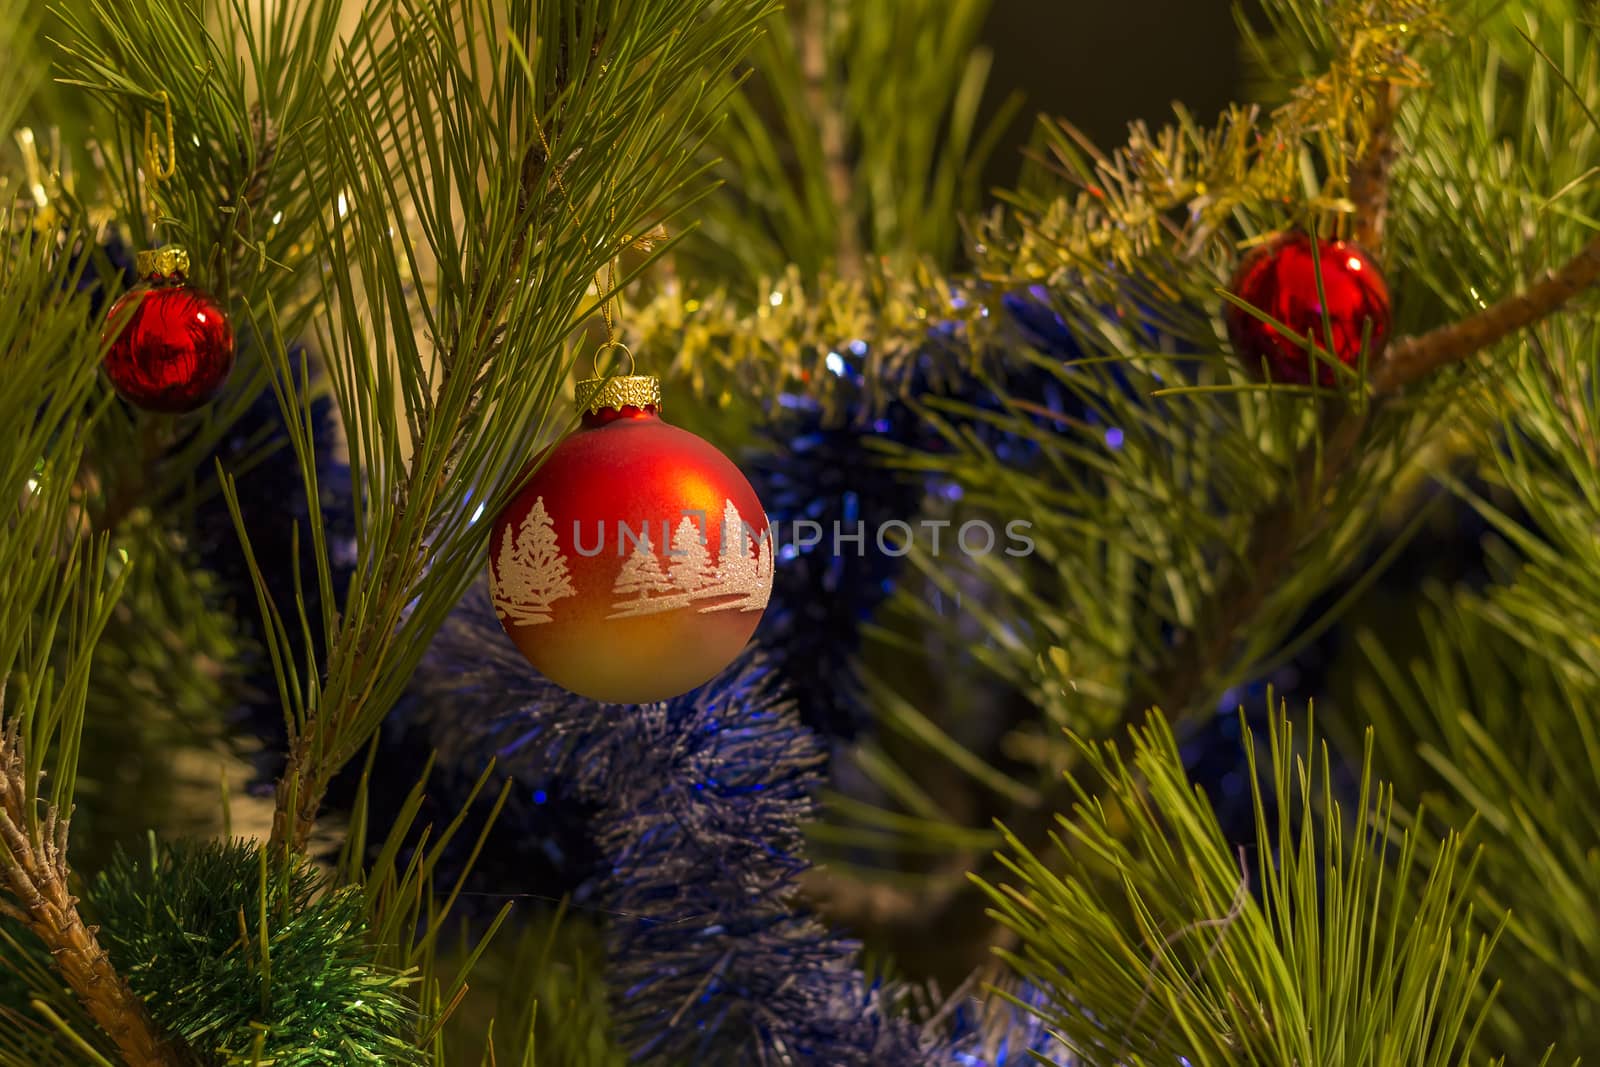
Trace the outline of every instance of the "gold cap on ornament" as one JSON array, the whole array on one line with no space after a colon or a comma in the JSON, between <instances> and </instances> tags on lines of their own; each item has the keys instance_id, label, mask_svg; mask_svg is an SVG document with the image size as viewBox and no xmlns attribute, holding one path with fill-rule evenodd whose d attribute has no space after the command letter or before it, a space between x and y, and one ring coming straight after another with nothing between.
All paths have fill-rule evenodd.
<instances>
[{"instance_id":1,"label":"gold cap on ornament","mask_svg":"<svg viewBox=\"0 0 1600 1067\"><path fill-rule=\"evenodd\" d=\"M177 274L187 274L190 264L189 256L186 249L177 245L170 245L159 248L142 250L136 253L136 269L139 276L145 278L155 275L166 276Z\"/></svg>"},{"instance_id":2,"label":"gold cap on ornament","mask_svg":"<svg viewBox=\"0 0 1600 1067\"><path fill-rule=\"evenodd\" d=\"M575 390L576 405L580 413L593 415L605 410L621 410L625 408L654 408L659 410L661 405L661 387L659 378L652 375L633 375L632 374L582 380L577 383Z\"/></svg>"}]
</instances>

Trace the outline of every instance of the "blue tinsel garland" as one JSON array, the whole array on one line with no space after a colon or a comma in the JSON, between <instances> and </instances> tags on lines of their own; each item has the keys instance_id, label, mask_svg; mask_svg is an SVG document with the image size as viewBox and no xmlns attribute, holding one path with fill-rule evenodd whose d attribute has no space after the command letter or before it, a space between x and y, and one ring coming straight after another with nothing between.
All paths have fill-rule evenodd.
<instances>
[{"instance_id":1,"label":"blue tinsel garland","mask_svg":"<svg viewBox=\"0 0 1600 1067\"><path fill-rule=\"evenodd\" d=\"M924 496L924 486L885 467L870 450L872 440L902 441L918 431L918 419L905 402L894 399L875 418L856 415L830 422L815 399L802 395L784 396L780 415L763 432L763 446L746 457L745 468L771 520L790 532L800 520L816 523L823 539L806 547L791 537L779 549L771 600L756 639L794 686L804 722L825 736L848 741L869 721L852 676L861 626L890 594L903 562L879 550L870 533L888 521L914 518ZM834 530L854 531L859 523L868 533L859 551L833 552ZM842 387L858 397L862 387L849 379Z\"/></svg>"},{"instance_id":2,"label":"blue tinsel garland","mask_svg":"<svg viewBox=\"0 0 1600 1067\"><path fill-rule=\"evenodd\" d=\"M672 701L638 707L600 705L577 698L536 676L503 634L480 582L454 611L416 672L404 718L439 744L439 769L473 775L493 754L516 785L496 833L496 876L478 883L480 892L525 895L535 868L561 868L567 892L608 916L609 979L623 1042L635 1055L655 1062L720 1064L961 1065L1028 1063L1028 1049L1047 1051L1052 1040L1026 1017L1005 1012L996 1024L965 1003L928 1029L897 1013L909 990L868 978L857 963L860 948L795 907L796 878L809 866L799 849L826 757L817 737L800 723L777 671L752 652L707 687Z\"/></svg>"},{"instance_id":3,"label":"blue tinsel garland","mask_svg":"<svg viewBox=\"0 0 1600 1067\"><path fill-rule=\"evenodd\" d=\"M833 404L827 408L806 392L783 394L759 444L745 456L744 466L771 519L790 531L798 520L814 522L824 533L820 542L804 547L791 538L779 551L771 602L756 639L793 689L802 721L826 738L848 742L870 726L870 714L854 681L852 664L860 652L862 628L894 590L905 565L904 556L885 553L873 534L891 521L914 522L931 495L956 499L962 489L947 480L898 472L885 461L886 446L934 455L947 450L947 443L915 406L928 398L957 402L978 413L1002 411L1001 392L1026 397L1040 413L1033 420L1043 426L1054 416L1086 416L1076 398L1048 370L1018 361L992 360L995 379L985 379L968 367L968 341L957 324L930 329L924 351L882 380L868 381L863 369L871 351L864 340L842 343L827 355L824 365L835 376ZM1070 330L1033 296L1005 298L1022 338L1059 360L1078 352ZM1023 466L1039 456L1037 443L1000 430L980 418L947 417L978 436L1004 462ZM859 527L867 532L859 546L845 541ZM835 551L833 531L843 530L844 551Z\"/></svg>"}]
</instances>

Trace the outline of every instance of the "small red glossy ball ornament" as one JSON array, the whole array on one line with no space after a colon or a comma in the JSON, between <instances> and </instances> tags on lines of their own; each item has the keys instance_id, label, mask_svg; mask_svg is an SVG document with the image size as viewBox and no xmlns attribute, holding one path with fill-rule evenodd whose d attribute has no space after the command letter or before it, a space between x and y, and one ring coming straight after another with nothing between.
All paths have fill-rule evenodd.
<instances>
[{"instance_id":1,"label":"small red glossy ball ornament","mask_svg":"<svg viewBox=\"0 0 1600 1067\"><path fill-rule=\"evenodd\" d=\"M495 521L490 540L490 589L501 624L533 666L553 682L579 695L605 702L644 703L668 699L705 683L722 671L748 642L767 604L773 577L773 549L763 509L748 481L724 455L702 439L660 420L660 384L654 377L629 375L581 382L577 390L584 415L581 427L545 453L522 489Z\"/></svg>"},{"instance_id":2,"label":"small red glossy ball ornament","mask_svg":"<svg viewBox=\"0 0 1600 1067\"><path fill-rule=\"evenodd\" d=\"M136 265L142 281L113 304L107 319L107 331L118 330L104 359L103 368L114 389L128 402L147 411L176 414L191 411L205 405L224 384L234 364L234 341L231 326L222 307L206 293L186 283L188 256L183 249L172 246L139 252Z\"/></svg>"},{"instance_id":3,"label":"small red glossy ball ornament","mask_svg":"<svg viewBox=\"0 0 1600 1067\"><path fill-rule=\"evenodd\" d=\"M1358 364L1366 324L1370 321L1369 362L1381 354L1387 341L1391 322L1390 297L1384 279L1373 261L1357 246L1341 240L1318 241L1314 250L1310 236L1292 232L1256 248L1241 262L1229 290L1246 303L1288 327L1296 336L1291 337L1230 303L1226 309L1227 327L1236 352L1252 371L1265 366L1272 381L1309 385L1312 358L1303 343L1309 333L1319 350L1328 351L1328 332L1332 338L1332 354L1346 367ZM1319 360L1318 381L1326 387L1335 383L1335 369ZM1320 265L1322 292L1326 297L1327 329L1316 275Z\"/></svg>"}]
</instances>

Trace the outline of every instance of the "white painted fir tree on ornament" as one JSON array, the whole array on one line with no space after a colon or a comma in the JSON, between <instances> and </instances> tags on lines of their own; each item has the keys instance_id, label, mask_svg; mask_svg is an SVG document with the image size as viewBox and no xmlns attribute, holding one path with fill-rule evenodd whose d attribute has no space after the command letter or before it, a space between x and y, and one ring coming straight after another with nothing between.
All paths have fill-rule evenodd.
<instances>
[{"instance_id":1,"label":"white painted fir tree on ornament","mask_svg":"<svg viewBox=\"0 0 1600 1067\"><path fill-rule=\"evenodd\" d=\"M549 622L551 606L557 601L575 593L566 562L557 542L554 526L541 498L537 499L513 536L512 527L505 527L501 548L490 571L491 596L496 609L512 624L526 626Z\"/></svg>"}]
</instances>

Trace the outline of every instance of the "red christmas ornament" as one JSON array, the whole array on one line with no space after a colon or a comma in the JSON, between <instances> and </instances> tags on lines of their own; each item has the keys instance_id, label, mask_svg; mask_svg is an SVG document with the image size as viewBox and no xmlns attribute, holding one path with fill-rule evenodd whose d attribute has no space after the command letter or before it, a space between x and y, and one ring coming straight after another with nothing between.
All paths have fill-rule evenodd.
<instances>
[{"instance_id":1,"label":"red christmas ornament","mask_svg":"<svg viewBox=\"0 0 1600 1067\"><path fill-rule=\"evenodd\" d=\"M772 540L761 504L744 475L708 442L659 419L660 387L657 378L633 375L581 382L577 388L584 417L580 428L544 454L525 486L497 518L490 540L490 580L493 603L503 626L532 665L552 681L579 695L606 702L643 703L667 699L707 682L727 666L749 640L766 606L773 578Z\"/></svg>"},{"instance_id":2,"label":"red christmas ornament","mask_svg":"<svg viewBox=\"0 0 1600 1067\"><path fill-rule=\"evenodd\" d=\"M226 313L209 295L185 282L189 259L183 248L172 246L139 252L136 262L142 281L113 304L108 316L108 330L119 330L102 363L107 376L118 393L131 404L151 412L180 413L195 410L211 399L225 382L234 364L234 338Z\"/></svg>"},{"instance_id":3,"label":"red christmas ornament","mask_svg":"<svg viewBox=\"0 0 1600 1067\"><path fill-rule=\"evenodd\" d=\"M1226 309L1227 327L1237 354L1253 369L1266 365L1271 380L1309 385L1311 356L1303 344L1308 333L1319 350L1327 351L1329 332L1332 338L1332 354L1343 364L1354 367L1359 360L1366 322L1370 322L1369 360L1377 357L1385 347L1391 322L1389 293L1381 273L1369 257L1355 245L1340 240L1318 241L1314 252L1310 236L1291 232L1255 249L1241 262L1229 290L1243 301L1288 327L1296 335L1292 337L1230 303ZM1318 381L1331 387L1336 379L1333 367L1320 363ZM1327 314L1326 330L1317 277L1319 267Z\"/></svg>"}]
</instances>

